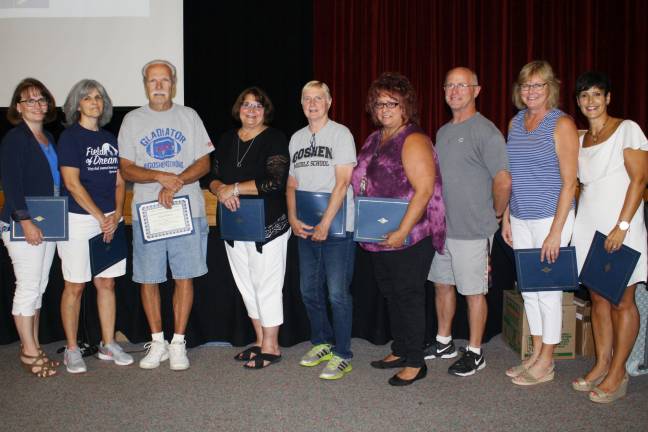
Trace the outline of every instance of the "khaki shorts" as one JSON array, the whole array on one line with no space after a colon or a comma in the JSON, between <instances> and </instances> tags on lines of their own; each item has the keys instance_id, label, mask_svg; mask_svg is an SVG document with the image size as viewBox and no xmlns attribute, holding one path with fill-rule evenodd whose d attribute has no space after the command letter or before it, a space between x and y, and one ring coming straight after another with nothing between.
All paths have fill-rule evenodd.
<instances>
[{"instance_id":1,"label":"khaki shorts","mask_svg":"<svg viewBox=\"0 0 648 432\"><path fill-rule=\"evenodd\" d=\"M492 243L492 236L491 238L472 240L446 239L444 254L435 254L429 273L428 279L436 283L456 286L458 292L463 295L471 295L488 294L488 260Z\"/></svg>"}]
</instances>

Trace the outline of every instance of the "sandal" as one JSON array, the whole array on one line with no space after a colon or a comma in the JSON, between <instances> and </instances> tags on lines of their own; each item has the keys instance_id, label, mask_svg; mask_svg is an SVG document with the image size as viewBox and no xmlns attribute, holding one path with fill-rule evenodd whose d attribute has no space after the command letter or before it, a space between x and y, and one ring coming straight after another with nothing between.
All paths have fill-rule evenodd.
<instances>
[{"instance_id":1,"label":"sandal","mask_svg":"<svg viewBox=\"0 0 648 432\"><path fill-rule=\"evenodd\" d=\"M40 356L41 355L43 356L42 357L46 358L48 362L52 368L56 368L60 366L61 362L56 360L50 359L46 354L41 348L40 346L36 346ZM21 343L20 345L21 355L22 355L23 350L23 346Z\"/></svg>"},{"instance_id":2,"label":"sandal","mask_svg":"<svg viewBox=\"0 0 648 432\"><path fill-rule=\"evenodd\" d=\"M20 356L21 356L20 362L23 367L27 372L36 376L40 378L49 378L57 374L56 367L52 365L51 361L45 357L43 353L39 350L39 355L35 356L31 356L26 354L21 350ZM22 358L33 359L30 361L24 361Z\"/></svg>"},{"instance_id":3,"label":"sandal","mask_svg":"<svg viewBox=\"0 0 648 432\"><path fill-rule=\"evenodd\" d=\"M601 383L607 374L607 372L591 381L587 381L584 377L580 377L572 381L571 385L574 390L583 392L587 391L591 391Z\"/></svg>"},{"instance_id":4,"label":"sandal","mask_svg":"<svg viewBox=\"0 0 648 432\"><path fill-rule=\"evenodd\" d=\"M515 378L523 373L528 369L524 364L521 364L510 368L505 371L505 375L511 378Z\"/></svg>"},{"instance_id":5,"label":"sandal","mask_svg":"<svg viewBox=\"0 0 648 432\"><path fill-rule=\"evenodd\" d=\"M247 369L261 369L269 366L280 361L281 361L281 354L277 355L266 353L261 352L249 361L254 363L251 367L248 362L242 366Z\"/></svg>"},{"instance_id":6,"label":"sandal","mask_svg":"<svg viewBox=\"0 0 648 432\"><path fill-rule=\"evenodd\" d=\"M531 386L551 381L554 379L555 376L553 364L543 375L537 377L532 375L528 369L526 370L516 377L512 379L512 382L517 385L524 386Z\"/></svg>"},{"instance_id":7,"label":"sandal","mask_svg":"<svg viewBox=\"0 0 648 432\"><path fill-rule=\"evenodd\" d=\"M261 347L259 346L254 345L238 353L234 358L235 360L240 361L249 361L260 354L261 352Z\"/></svg>"},{"instance_id":8,"label":"sandal","mask_svg":"<svg viewBox=\"0 0 648 432\"><path fill-rule=\"evenodd\" d=\"M625 396L626 396L629 377L627 373L622 380L618 388L613 392L606 392L598 387L594 387L592 391L589 394L589 398L592 402L599 403L610 403Z\"/></svg>"}]
</instances>

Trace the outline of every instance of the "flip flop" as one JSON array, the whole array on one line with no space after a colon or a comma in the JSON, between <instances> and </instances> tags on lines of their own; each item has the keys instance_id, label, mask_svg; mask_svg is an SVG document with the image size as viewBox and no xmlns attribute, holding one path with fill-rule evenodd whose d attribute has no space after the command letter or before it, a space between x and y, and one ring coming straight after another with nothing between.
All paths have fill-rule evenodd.
<instances>
[{"instance_id":1,"label":"flip flop","mask_svg":"<svg viewBox=\"0 0 648 432\"><path fill-rule=\"evenodd\" d=\"M247 369L262 369L280 361L281 361L281 355L277 355L266 353L261 352L249 361L253 362L253 366L249 366L249 363L244 364L243 367Z\"/></svg>"},{"instance_id":2,"label":"flip flop","mask_svg":"<svg viewBox=\"0 0 648 432\"><path fill-rule=\"evenodd\" d=\"M253 359L253 358L261 353L261 347L254 345L238 353L234 358L235 360L240 361L249 361Z\"/></svg>"}]
</instances>

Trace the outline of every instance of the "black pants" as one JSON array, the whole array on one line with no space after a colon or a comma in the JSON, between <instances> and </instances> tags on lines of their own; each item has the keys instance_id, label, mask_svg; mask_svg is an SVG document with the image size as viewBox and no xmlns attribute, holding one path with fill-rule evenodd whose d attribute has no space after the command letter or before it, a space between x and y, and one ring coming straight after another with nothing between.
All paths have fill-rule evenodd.
<instances>
[{"instance_id":1,"label":"black pants","mask_svg":"<svg viewBox=\"0 0 648 432\"><path fill-rule=\"evenodd\" d=\"M434 253L431 239L427 237L409 248L397 251L375 252L371 253L371 258L378 287L387 300L393 342L391 347L393 355L407 359L405 365L411 367L420 367L424 365L423 347L425 332L425 286Z\"/></svg>"}]
</instances>

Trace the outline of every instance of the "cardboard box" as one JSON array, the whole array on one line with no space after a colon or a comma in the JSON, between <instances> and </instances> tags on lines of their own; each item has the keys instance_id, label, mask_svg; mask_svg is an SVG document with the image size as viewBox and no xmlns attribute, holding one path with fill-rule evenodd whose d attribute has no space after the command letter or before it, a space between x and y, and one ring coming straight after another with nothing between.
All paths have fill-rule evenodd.
<instances>
[{"instance_id":1,"label":"cardboard box","mask_svg":"<svg viewBox=\"0 0 648 432\"><path fill-rule=\"evenodd\" d=\"M575 340L576 346L576 354L586 357L591 357L595 356L595 349L591 319L591 304L589 301L574 297L574 304L576 307L576 312L575 316L576 320L576 336Z\"/></svg>"},{"instance_id":2,"label":"cardboard box","mask_svg":"<svg viewBox=\"0 0 648 432\"><path fill-rule=\"evenodd\" d=\"M504 339L513 350L519 353L522 360L530 356L533 348L532 341L525 312L522 296L516 290L505 290L503 293L503 319L502 332ZM565 304L565 295L563 301L562 330L562 340L556 347L554 351L554 359L571 359L575 358L576 307L573 303ZM573 293L566 293L566 297L573 302Z\"/></svg>"}]
</instances>

